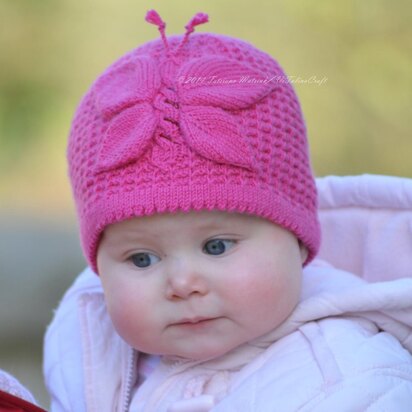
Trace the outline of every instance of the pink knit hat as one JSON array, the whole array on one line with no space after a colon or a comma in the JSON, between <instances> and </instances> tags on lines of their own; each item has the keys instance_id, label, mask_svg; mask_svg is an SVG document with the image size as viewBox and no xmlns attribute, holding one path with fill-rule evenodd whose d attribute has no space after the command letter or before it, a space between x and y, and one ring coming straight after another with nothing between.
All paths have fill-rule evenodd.
<instances>
[{"instance_id":1,"label":"pink knit hat","mask_svg":"<svg viewBox=\"0 0 412 412\"><path fill-rule=\"evenodd\" d=\"M195 210L209 210L234 211L263 217L293 232L309 250L307 264L318 251L320 241L316 189L310 166L305 126L297 96L278 63L268 55L245 42L231 37L209 33L193 34L194 26L208 21L208 15L197 13L187 25L185 36L165 36L165 24L155 10L150 10L146 17L147 21L158 26L162 38L147 43L121 57L98 78L83 98L74 116L67 151L70 177L79 220L83 251L93 270L97 273L96 255L100 238L107 225L134 217L158 213Z\"/></svg>"}]
</instances>

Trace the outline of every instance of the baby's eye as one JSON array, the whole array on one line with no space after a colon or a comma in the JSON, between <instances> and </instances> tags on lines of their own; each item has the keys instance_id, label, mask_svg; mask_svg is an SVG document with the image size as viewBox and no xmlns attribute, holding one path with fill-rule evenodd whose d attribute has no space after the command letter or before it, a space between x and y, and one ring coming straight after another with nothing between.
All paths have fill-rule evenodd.
<instances>
[{"instance_id":1,"label":"baby's eye","mask_svg":"<svg viewBox=\"0 0 412 412\"><path fill-rule=\"evenodd\" d=\"M138 253L134 254L129 258L136 267L142 268L146 268L160 261L159 257L153 254L145 252L140 252L142 253Z\"/></svg>"},{"instance_id":2,"label":"baby's eye","mask_svg":"<svg viewBox=\"0 0 412 412\"><path fill-rule=\"evenodd\" d=\"M213 239L208 241L207 241L203 247L203 252L204 252L211 255L220 255L227 251L229 249L234 246L235 242L234 240L218 239Z\"/></svg>"}]
</instances>

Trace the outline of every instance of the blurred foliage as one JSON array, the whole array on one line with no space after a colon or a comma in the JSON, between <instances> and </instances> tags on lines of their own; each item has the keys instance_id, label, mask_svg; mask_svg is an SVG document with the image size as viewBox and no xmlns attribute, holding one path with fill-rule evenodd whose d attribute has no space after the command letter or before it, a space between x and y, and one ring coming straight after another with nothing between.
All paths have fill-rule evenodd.
<instances>
[{"instance_id":1,"label":"blurred foliage","mask_svg":"<svg viewBox=\"0 0 412 412\"><path fill-rule=\"evenodd\" d=\"M168 24L166 33L183 33L183 27L195 12L202 11L209 13L210 22L196 30L218 32L245 39L277 58L289 75L307 79L312 77L328 79L322 84L294 83L301 101L307 124L314 168L317 175L373 173L412 176L412 147L410 113L412 102L412 3L408 0L349 0L344 2L335 0L281 0L276 2L265 0L254 2L243 0L201 0L191 3L181 0L171 2L127 0L1 0L0 5L0 199L2 206L48 214L71 213L73 209L66 175L65 154L66 139L72 115L81 96L97 75L117 57L141 43L158 36L158 30L144 21L146 10L156 8Z\"/></svg>"}]
</instances>

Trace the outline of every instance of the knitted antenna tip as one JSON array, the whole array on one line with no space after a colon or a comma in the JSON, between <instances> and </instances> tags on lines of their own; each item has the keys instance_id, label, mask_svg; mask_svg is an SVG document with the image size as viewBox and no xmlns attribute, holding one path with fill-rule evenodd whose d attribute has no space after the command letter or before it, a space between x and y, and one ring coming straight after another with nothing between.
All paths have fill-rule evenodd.
<instances>
[{"instance_id":1,"label":"knitted antenna tip","mask_svg":"<svg viewBox=\"0 0 412 412\"><path fill-rule=\"evenodd\" d=\"M206 13L203 13L199 12L193 17L185 27L187 29L188 33L190 33L194 31L194 27L208 22L209 21L208 16Z\"/></svg>"},{"instance_id":2,"label":"knitted antenna tip","mask_svg":"<svg viewBox=\"0 0 412 412\"><path fill-rule=\"evenodd\" d=\"M160 15L153 9L151 10L149 10L146 15L145 20L150 23L156 25L160 28L164 28L166 26L165 22L161 19Z\"/></svg>"}]
</instances>

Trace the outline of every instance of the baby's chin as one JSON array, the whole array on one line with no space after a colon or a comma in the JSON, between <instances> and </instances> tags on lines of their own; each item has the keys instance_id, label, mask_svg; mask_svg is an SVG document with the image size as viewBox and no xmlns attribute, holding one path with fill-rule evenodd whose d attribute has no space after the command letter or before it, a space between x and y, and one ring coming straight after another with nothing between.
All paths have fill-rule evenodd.
<instances>
[{"instance_id":1,"label":"baby's chin","mask_svg":"<svg viewBox=\"0 0 412 412\"><path fill-rule=\"evenodd\" d=\"M171 361L196 361L203 362L215 359L225 355L235 348L233 348L226 350L221 350L205 351L189 350L172 352L164 353L166 352L159 353L154 351L150 351L142 352L147 353L153 355L161 356L163 359Z\"/></svg>"},{"instance_id":2,"label":"baby's chin","mask_svg":"<svg viewBox=\"0 0 412 412\"><path fill-rule=\"evenodd\" d=\"M185 350L181 350L166 352L161 353L153 351L143 351L143 352L155 355L161 356L165 361L170 362L205 362L215 360L240 350L240 348L245 347L246 343L244 342L238 345L233 345L225 347L218 347L218 346L206 348L205 347L199 348L194 347L192 348L185 348Z\"/></svg>"}]
</instances>

